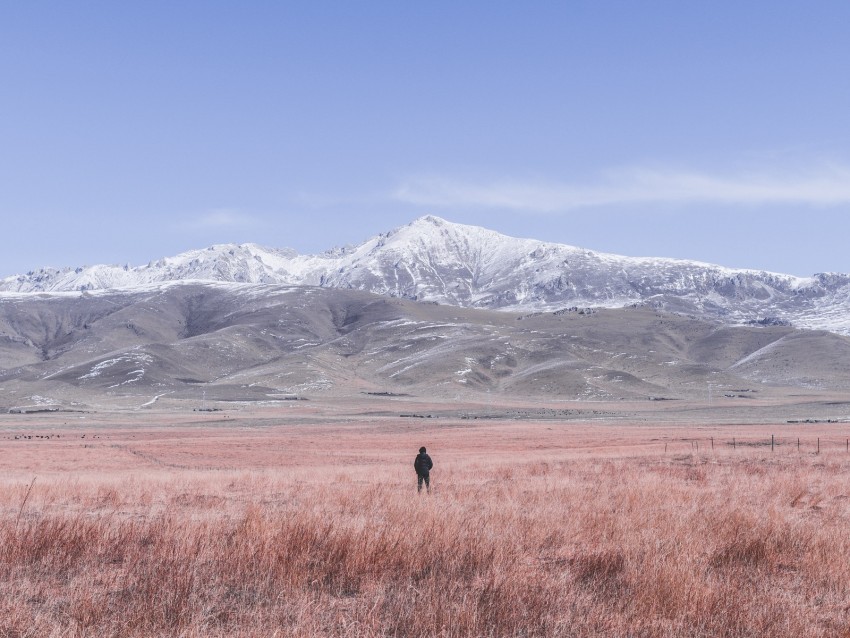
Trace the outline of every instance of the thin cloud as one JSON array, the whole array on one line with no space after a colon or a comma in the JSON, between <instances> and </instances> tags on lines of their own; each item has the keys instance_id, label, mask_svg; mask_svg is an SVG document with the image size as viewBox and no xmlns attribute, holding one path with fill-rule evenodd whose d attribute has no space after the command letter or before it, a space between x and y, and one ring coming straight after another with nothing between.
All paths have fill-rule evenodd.
<instances>
[{"instance_id":1,"label":"thin cloud","mask_svg":"<svg viewBox=\"0 0 850 638\"><path fill-rule=\"evenodd\" d=\"M677 170L636 168L609 172L591 183L553 183L502 181L487 183L471 183L436 177L422 177L409 179L399 186L392 195L396 200L412 204L446 208L457 207L484 207L547 212L567 211L589 207L652 203L713 203L733 205L794 204L828 206L850 203L850 166L834 164L799 173L748 173L733 176Z\"/></svg>"},{"instance_id":2,"label":"thin cloud","mask_svg":"<svg viewBox=\"0 0 850 638\"><path fill-rule=\"evenodd\" d=\"M252 216L233 209L212 209L180 223L181 227L195 230L223 228L242 228L254 226L258 223L258 219Z\"/></svg>"}]
</instances>

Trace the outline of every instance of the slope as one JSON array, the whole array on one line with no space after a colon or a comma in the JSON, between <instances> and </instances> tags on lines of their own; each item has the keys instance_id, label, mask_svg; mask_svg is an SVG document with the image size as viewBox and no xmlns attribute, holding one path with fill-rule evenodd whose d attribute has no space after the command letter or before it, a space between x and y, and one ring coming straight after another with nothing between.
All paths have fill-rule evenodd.
<instances>
[{"instance_id":1,"label":"slope","mask_svg":"<svg viewBox=\"0 0 850 638\"><path fill-rule=\"evenodd\" d=\"M850 339L826 332L801 331L785 326L731 327L643 307L516 314L388 298L361 291L298 286L185 283L125 292L28 295L0 299L0 334L3 356L0 375L1 409L31 405L140 407L161 396L197 402L204 393L211 399L255 402L310 395L351 396L366 392L413 394L426 397L480 396L489 392L561 399L690 398L703 396L708 383L721 390L766 390L774 386L850 389Z\"/></svg>"}]
</instances>

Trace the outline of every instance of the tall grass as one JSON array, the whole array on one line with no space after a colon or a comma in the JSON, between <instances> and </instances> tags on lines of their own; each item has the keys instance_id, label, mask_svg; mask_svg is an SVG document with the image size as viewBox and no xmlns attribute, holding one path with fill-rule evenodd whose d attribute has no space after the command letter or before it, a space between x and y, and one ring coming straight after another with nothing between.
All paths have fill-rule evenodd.
<instances>
[{"instance_id":1,"label":"tall grass","mask_svg":"<svg viewBox=\"0 0 850 638\"><path fill-rule=\"evenodd\" d=\"M472 466L461 459L434 476L434 494L417 496L412 478L393 469L357 468L331 476L308 471L188 472L167 477L72 482L39 478L35 485L7 483L0 492L0 636L491 636L694 636L755 637L850 636L850 465L844 457L771 456L750 455L527 460L490 468Z\"/></svg>"}]
</instances>

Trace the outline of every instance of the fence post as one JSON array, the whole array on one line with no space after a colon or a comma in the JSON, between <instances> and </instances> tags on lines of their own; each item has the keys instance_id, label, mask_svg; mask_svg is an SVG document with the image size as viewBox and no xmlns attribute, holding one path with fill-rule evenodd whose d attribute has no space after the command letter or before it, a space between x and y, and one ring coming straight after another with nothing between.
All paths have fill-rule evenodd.
<instances>
[{"instance_id":1,"label":"fence post","mask_svg":"<svg viewBox=\"0 0 850 638\"><path fill-rule=\"evenodd\" d=\"M771 438L771 450L773 453L774 449L774 436L772 433Z\"/></svg>"},{"instance_id":2,"label":"fence post","mask_svg":"<svg viewBox=\"0 0 850 638\"><path fill-rule=\"evenodd\" d=\"M797 441L798 453L800 449L800 440L798 436Z\"/></svg>"},{"instance_id":3,"label":"fence post","mask_svg":"<svg viewBox=\"0 0 850 638\"><path fill-rule=\"evenodd\" d=\"M734 436L733 439L733 449L736 449L736 442Z\"/></svg>"},{"instance_id":4,"label":"fence post","mask_svg":"<svg viewBox=\"0 0 850 638\"><path fill-rule=\"evenodd\" d=\"M711 439L711 449L714 450L714 441L712 436Z\"/></svg>"},{"instance_id":5,"label":"fence post","mask_svg":"<svg viewBox=\"0 0 850 638\"><path fill-rule=\"evenodd\" d=\"M820 452L820 440L818 436L817 443L817 454L821 453Z\"/></svg>"}]
</instances>

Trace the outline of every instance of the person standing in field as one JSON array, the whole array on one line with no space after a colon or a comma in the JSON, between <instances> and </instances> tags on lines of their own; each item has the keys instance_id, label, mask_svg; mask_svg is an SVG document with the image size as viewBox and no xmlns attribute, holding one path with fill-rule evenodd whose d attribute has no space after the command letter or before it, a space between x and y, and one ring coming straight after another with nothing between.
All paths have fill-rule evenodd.
<instances>
[{"instance_id":1,"label":"person standing in field","mask_svg":"<svg viewBox=\"0 0 850 638\"><path fill-rule=\"evenodd\" d=\"M429 494L430 492L430 471L433 466L433 461L427 453L425 447L421 447L417 456L414 462L414 466L417 476L417 491L421 493L423 481Z\"/></svg>"}]
</instances>

